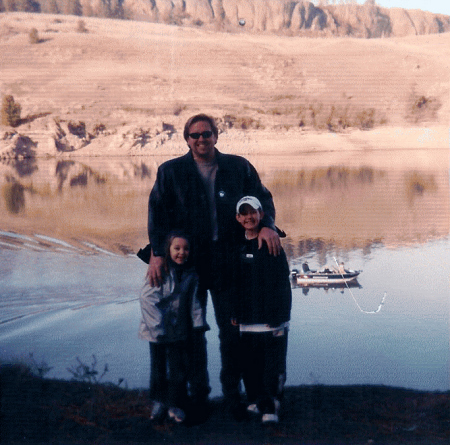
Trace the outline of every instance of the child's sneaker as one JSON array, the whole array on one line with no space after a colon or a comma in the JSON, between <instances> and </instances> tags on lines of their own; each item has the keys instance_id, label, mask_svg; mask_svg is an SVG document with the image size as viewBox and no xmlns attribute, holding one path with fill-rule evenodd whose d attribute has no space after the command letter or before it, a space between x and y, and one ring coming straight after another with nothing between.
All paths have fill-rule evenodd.
<instances>
[{"instance_id":1,"label":"child's sneaker","mask_svg":"<svg viewBox=\"0 0 450 445\"><path fill-rule=\"evenodd\" d=\"M177 423L181 423L184 422L186 416L184 411L182 409L175 407L171 407L173 408L169 408L168 413L169 418Z\"/></svg>"},{"instance_id":2,"label":"child's sneaker","mask_svg":"<svg viewBox=\"0 0 450 445\"><path fill-rule=\"evenodd\" d=\"M164 407L163 403L156 401L155 400L152 404L150 415L150 419L153 420L161 420L164 415Z\"/></svg>"},{"instance_id":3,"label":"child's sneaker","mask_svg":"<svg viewBox=\"0 0 450 445\"><path fill-rule=\"evenodd\" d=\"M269 411L272 411L270 412L265 412L262 417L262 420L261 418L263 424L272 423L277 423L279 422L279 418L280 402L276 399L274 399L274 401L273 405L274 409Z\"/></svg>"},{"instance_id":4,"label":"child's sneaker","mask_svg":"<svg viewBox=\"0 0 450 445\"><path fill-rule=\"evenodd\" d=\"M256 403L254 403L247 406L247 410L250 414L255 415L261 414Z\"/></svg>"}]
</instances>

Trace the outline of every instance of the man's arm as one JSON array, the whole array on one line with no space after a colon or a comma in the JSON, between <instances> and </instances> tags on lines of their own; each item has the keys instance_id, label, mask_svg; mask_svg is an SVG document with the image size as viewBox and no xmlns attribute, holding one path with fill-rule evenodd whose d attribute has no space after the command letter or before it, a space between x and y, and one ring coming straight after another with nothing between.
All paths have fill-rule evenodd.
<instances>
[{"instance_id":1,"label":"man's arm","mask_svg":"<svg viewBox=\"0 0 450 445\"><path fill-rule=\"evenodd\" d=\"M148 204L148 234L150 243L155 256L165 256L165 246L168 233L172 230L174 222L174 210L175 204L174 193L174 185L171 179L172 175L168 172L168 168L163 163L158 170L155 182L150 194Z\"/></svg>"},{"instance_id":2,"label":"man's arm","mask_svg":"<svg viewBox=\"0 0 450 445\"><path fill-rule=\"evenodd\" d=\"M167 192L164 183L164 175L162 169L159 167L155 183L149 196L148 211L148 235L152 249L147 274L151 286L159 286L162 284L163 272L166 266L164 257L165 253L164 251L165 241L169 230L170 230L168 210L169 206L167 202Z\"/></svg>"},{"instance_id":3,"label":"man's arm","mask_svg":"<svg viewBox=\"0 0 450 445\"><path fill-rule=\"evenodd\" d=\"M258 235L258 248L260 249L265 241L266 243L270 254L277 256L281 253L281 243L280 238L277 232L271 228L267 227L262 227Z\"/></svg>"},{"instance_id":4,"label":"man's arm","mask_svg":"<svg viewBox=\"0 0 450 445\"><path fill-rule=\"evenodd\" d=\"M151 287L161 286L163 281L163 271L166 267L165 258L160 256L155 256L152 252L147 273Z\"/></svg>"}]
</instances>

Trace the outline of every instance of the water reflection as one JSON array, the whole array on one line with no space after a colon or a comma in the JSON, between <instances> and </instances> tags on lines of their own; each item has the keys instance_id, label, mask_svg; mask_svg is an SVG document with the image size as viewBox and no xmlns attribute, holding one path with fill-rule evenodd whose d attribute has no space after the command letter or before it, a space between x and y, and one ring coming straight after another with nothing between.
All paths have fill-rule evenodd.
<instances>
[{"instance_id":1,"label":"water reflection","mask_svg":"<svg viewBox=\"0 0 450 445\"><path fill-rule=\"evenodd\" d=\"M25 196L24 189L23 185L13 179L11 182L7 182L3 187L3 196L5 200L6 208L9 212L13 214L17 214L23 210L25 205Z\"/></svg>"},{"instance_id":2,"label":"water reflection","mask_svg":"<svg viewBox=\"0 0 450 445\"><path fill-rule=\"evenodd\" d=\"M307 296L311 288L318 289L322 289L326 291L326 292L331 291L338 291L342 293L347 289L355 288L362 289L362 285L356 280L346 283L321 284L299 284L294 280L292 280L292 288L298 288L302 289L302 293Z\"/></svg>"},{"instance_id":3,"label":"water reflection","mask_svg":"<svg viewBox=\"0 0 450 445\"><path fill-rule=\"evenodd\" d=\"M329 255L345 256L348 251L358 249L368 256L380 245L393 246L418 243L447 236L449 232L449 191L446 152L438 152L434 166L424 168L419 165L391 169L388 164L371 166L361 161L360 165L306 165L304 157L271 160L258 157L251 159L256 165L266 186L272 191L277 209L277 223L289 234L283 244L290 259L314 256L322 266ZM3 198L0 203L2 229L29 235L36 233L52 236L56 233L60 239L72 243L74 239L98 243L104 248L117 253L134 251L146 243L146 213L148 194L153 184L157 168L168 157L125 157L108 159L58 159L31 161L33 166L24 173L24 163L18 162L0 162L0 185Z\"/></svg>"},{"instance_id":4,"label":"water reflection","mask_svg":"<svg viewBox=\"0 0 450 445\"><path fill-rule=\"evenodd\" d=\"M294 287L288 368L288 384L322 383L327 384L375 383L424 389L449 389L449 279L450 269L448 152L395 153L330 159L329 155L299 156L291 158L254 156L250 159L273 194L277 212L277 224L289 234L283 242L292 269L307 260L312 268L321 268L337 259L353 270L363 270L357 282L344 287ZM148 195L156 176L157 167L168 157L124 157L120 158L60 159L36 160L28 164L17 161L0 162L0 325L1 355L16 353L25 357L33 351L62 374L76 356L89 359L93 354L116 369L117 378L126 377L131 386L146 387L148 379L148 350L136 338L139 309L136 300L146 267L133 253L147 244L146 223ZM211 377L215 396L220 392L217 335L212 310L207 315L212 329L208 336ZM119 334L111 346L111 326Z\"/></svg>"}]
</instances>

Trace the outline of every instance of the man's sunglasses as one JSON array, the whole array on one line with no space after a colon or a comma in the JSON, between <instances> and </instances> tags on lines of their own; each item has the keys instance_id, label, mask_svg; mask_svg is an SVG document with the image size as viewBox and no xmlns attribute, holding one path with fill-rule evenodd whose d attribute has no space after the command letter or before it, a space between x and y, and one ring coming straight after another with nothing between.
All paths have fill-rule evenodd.
<instances>
[{"instance_id":1,"label":"man's sunglasses","mask_svg":"<svg viewBox=\"0 0 450 445\"><path fill-rule=\"evenodd\" d=\"M210 138L213 134L213 132L211 131L205 131L201 133L190 133L189 136L190 138L195 139L199 139L201 135L204 139Z\"/></svg>"}]
</instances>

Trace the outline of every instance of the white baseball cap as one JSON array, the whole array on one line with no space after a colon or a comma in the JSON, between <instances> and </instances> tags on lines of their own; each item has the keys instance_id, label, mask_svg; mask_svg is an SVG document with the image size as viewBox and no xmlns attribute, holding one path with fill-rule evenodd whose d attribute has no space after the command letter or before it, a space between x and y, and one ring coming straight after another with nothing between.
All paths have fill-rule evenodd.
<instances>
[{"instance_id":1,"label":"white baseball cap","mask_svg":"<svg viewBox=\"0 0 450 445\"><path fill-rule=\"evenodd\" d=\"M240 213L240 209L242 205L246 204L250 205L253 209L258 210L262 210L262 206L260 202L256 197L252 196L246 196L241 199L238 202L236 206L236 213L238 214Z\"/></svg>"}]
</instances>

